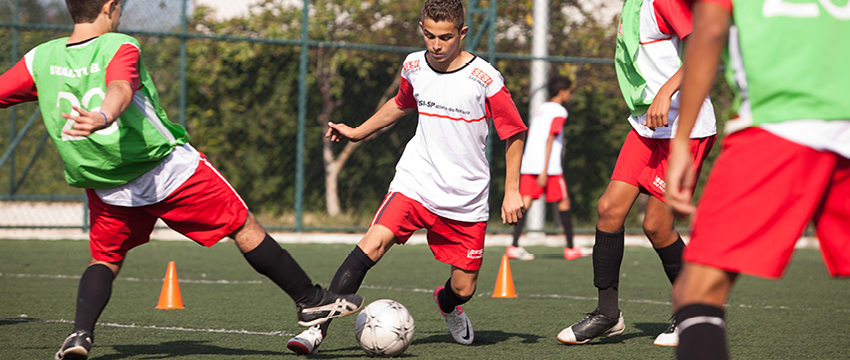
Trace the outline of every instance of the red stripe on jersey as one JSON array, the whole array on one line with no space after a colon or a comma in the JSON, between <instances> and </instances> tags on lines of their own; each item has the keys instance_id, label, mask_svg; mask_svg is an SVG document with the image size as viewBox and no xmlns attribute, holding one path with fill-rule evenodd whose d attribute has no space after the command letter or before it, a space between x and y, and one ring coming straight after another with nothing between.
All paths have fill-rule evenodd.
<instances>
[{"instance_id":1,"label":"red stripe on jersey","mask_svg":"<svg viewBox=\"0 0 850 360\"><path fill-rule=\"evenodd\" d=\"M656 16L657 23L661 32L670 35L675 35L684 40L692 31L692 14L689 7L684 0L654 0L653 5Z\"/></svg>"},{"instance_id":2,"label":"red stripe on jersey","mask_svg":"<svg viewBox=\"0 0 850 360\"><path fill-rule=\"evenodd\" d=\"M638 43L641 45L645 45L659 42L671 40L672 38L673 37L668 37L666 38L643 42Z\"/></svg>"},{"instance_id":3,"label":"red stripe on jersey","mask_svg":"<svg viewBox=\"0 0 850 360\"><path fill-rule=\"evenodd\" d=\"M22 59L8 71L0 75L0 108L5 108L25 102L38 100L37 90L31 74L27 68L25 60Z\"/></svg>"},{"instance_id":4,"label":"red stripe on jersey","mask_svg":"<svg viewBox=\"0 0 850 360\"><path fill-rule=\"evenodd\" d=\"M448 119L455 121L463 121L468 123L472 123L480 121L485 120L487 116L476 119L472 119L456 118L443 115L429 113L425 113L420 111L419 114L422 115L433 117Z\"/></svg>"},{"instance_id":5,"label":"red stripe on jersey","mask_svg":"<svg viewBox=\"0 0 850 360\"><path fill-rule=\"evenodd\" d=\"M139 89L140 85L139 71L140 53L139 49L131 43L126 43L121 45L114 55L106 69L105 80L106 85L113 81L120 80L128 81L134 91Z\"/></svg>"},{"instance_id":6,"label":"red stripe on jersey","mask_svg":"<svg viewBox=\"0 0 850 360\"><path fill-rule=\"evenodd\" d=\"M486 99L486 106L487 116L492 117L494 125L501 140L504 140L520 132L528 130L522 120L507 88L503 86L498 92Z\"/></svg>"},{"instance_id":7,"label":"red stripe on jersey","mask_svg":"<svg viewBox=\"0 0 850 360\"><path fill-rule=\"evenodd\" d=\"M696 0L707 3L711 3L722 7L723 8L731 15L733 6L731 0Z\"/></svg>"},{"instance_id":8,"label":"red stripe on jersey","mask_svg":"<svg viewBox=\"0 0 850 360\"><path fill-rule=\"evenodd\" d=\"M413 88L409 81L402 76L400 80L399 90L395 98L396 105L401 109L406 109L417 108L417 102L413 94Z\"/></svg>"},{"instance_id":9,"label":"red stripe on jersey","mask_svg":"<svg viewBox=\"0 0 850 360\"><path fill-rule=\"evenodd\" d=\"M550 134L557 134L561 132L563 127L566 120L566 118L564 117L555 117L552 122L550 130Z\"/></svg>"}]
</instances>

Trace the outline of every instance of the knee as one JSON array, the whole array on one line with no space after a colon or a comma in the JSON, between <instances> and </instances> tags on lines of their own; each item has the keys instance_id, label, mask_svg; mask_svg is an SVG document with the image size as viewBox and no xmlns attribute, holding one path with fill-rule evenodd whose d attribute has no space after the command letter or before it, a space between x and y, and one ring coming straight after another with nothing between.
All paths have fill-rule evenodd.
<instances>
[{"instance_id":1,"label":"knee","mask_svg":"<svg viewBox=\"0 0 850 360\"><path fill-rule=\"evenodd\" d=\"M642 225L643 231L652 244L657 247L659 246L669 245L670 239L675 240L674 234L675 230L666 223L659 221L655 221L649 217L646 217Z\"/></svg>"}]
</instances>

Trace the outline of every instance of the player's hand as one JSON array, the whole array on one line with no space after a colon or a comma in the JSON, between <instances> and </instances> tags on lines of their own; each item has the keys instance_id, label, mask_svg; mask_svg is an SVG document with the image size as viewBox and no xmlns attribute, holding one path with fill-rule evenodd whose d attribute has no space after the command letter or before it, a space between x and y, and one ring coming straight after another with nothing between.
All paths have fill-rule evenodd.
<instances>
[{"instance_id":1,"label":"player's hand","mask_svg":"<svg viewBox=\"0 0 850 360\"><path fill-rule=\"evenodd\" d=\"M338 124L330 122L328 124L328 130L325 136L327 138L334 142L338 142L342 140L348 140L352 142L356 142L362 140L362 139L356 136L356 130L344 124Z\"/></svg>"},{"instance_id":2,"label":"player's hand","mask_svg":"<svg viewBox=\"0 0 850 360\"><path fill-rule=\"evenodd\" d=\"M656 128L661 127L668 127L668 121L667 116L670 108L671 100L669 97L661 95L657 95L649 107L644 125L655 131Z\"/></svg>"},{"instance_id":3,"label":"player's hand","mask_svg":"<svg viewBox=\"0 0 850 360\"><path fill-rule=\"evenodd\" d=\"M689 145L686 141L684 144L674 142L676 141L671 141L671 149L668 161L668 167L666 177L666 186L665 197L668 204L677 216L683 217L694 212L695 208L691 203L693 195L693 191L691 190L694 186L696 179L693 169L693 160Z\"/></svg>"},{"instance_id":4,"label":"player's hand","mask_svg":"<svg viewBox=\"0 0 850 360\"><path fill-rule=\"evenodd\" d=\"M545 188L548 183L548 174L544 173L542 173L537 176L536 181L537 185L542 188Z\"/></svg>"},{"instance_id":5,"label":"player's hand","mask_svg":"<svg viewBox=\"0 0 850 360\"><path fill-rule=\"evenodd\" d=\"M102 112L91 112L75 106L71 107L80 115L75 115L64 113L60 114L63 118L74 121L74 123L70 129L63 129L62 132L68 135L86 137L97 131L107 127L106 119Z\"/></svg>"},{"instance_id":6,"label":"player's hand","mask_svg":"<svg viewBox=\"0 0 850 360\"><path fill-rule=\"evenodd\" d=\"M503 224L516 225L518 221L522 218L523 214L526 210L523 203L522 198L518 191L506 191L503 201L501 211L501 217Z\"/></svg>"}]
</instances>

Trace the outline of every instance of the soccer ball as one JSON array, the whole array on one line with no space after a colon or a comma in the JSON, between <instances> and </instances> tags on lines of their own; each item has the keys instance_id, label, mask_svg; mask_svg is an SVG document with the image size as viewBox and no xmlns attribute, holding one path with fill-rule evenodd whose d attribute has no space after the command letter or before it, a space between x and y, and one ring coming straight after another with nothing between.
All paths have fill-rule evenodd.
<instances>
[{"instance_id":1,"label":"soccer ball","mask_svg":"<svg viewBox=\"0 0 850 360\"><path fill-rule=\"evenodd\" d=\"M360 313L355 322L355 336L359 345L369 356L388 357L398 356L406 350L414 336L414 320L407 309L401 304L393 300L387 299L381 299L368 304Z\"/></svg>"}]
</instances>

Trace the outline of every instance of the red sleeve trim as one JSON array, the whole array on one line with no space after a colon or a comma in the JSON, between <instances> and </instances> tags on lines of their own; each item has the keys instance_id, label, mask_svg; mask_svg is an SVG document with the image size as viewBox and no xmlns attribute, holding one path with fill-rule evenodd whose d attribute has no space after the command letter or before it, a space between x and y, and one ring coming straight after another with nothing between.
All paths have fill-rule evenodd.
<instances>
[{"instance_id":1,"label":"red sleeve trim","mask_svg":"<svg viewBox=\"0 0 850 360\"><path fill-rule=\"evenodd\" d=\"M31 74L26 65L26 61L22 59L8 71L0 75L0 108L6 108L20 103L38 100L37 90Z\"/></svg>"},{"instance_id":2,"label":"red sleeve trim","mask_svg":"<svg viewBox=\"0 0 850 360\"><path fill-rule=\"evenodd\" d=\"M550 134L557 134L561 132L565 123L566 119L565 117L555 117L552 122L552 124L550 130Z\"/></svg>"},{"instance_id":3,"label":"red sleeve trim","mask_svg":"<svg viewBox=\"0 0 850 360\"><path fill-rule=\"evenodd\" d=\"M493 119L493 123L501 140L504 140L514 135L527 129L521 118L508 90L503 86L498 92L486 99L486 107L487 115Z\"/></svg>"},{"instance_id":4,"label":"red sleeve trim","mask_svg":"<svg viewBox=\"0 0 850 360\"><path fill-rule=\"evenodd\" d=\"M140 85L139 70L140 52L137 47L129 43L124 43L114 55L106 69L105 82L107 85L111 82L117 80L124 80L129 82L134 91L139 89Z\"/></svg>"},{"instance_id":5,"label":"red sleeve trim","mask_svg":"<svg viewBox=\"0 0 850 360\"><path fill-rule=\"evenodd\" d=\"M395 98L395 102L400 109L406 109L417 108L417 102L413 94L413 88L409 81L402 77L400 83L399 90Z\"/></svg>"},{"instance_id":6,"label":"red sleeve trim","mask_svg":"<svg viewBox=\"0 0 850 360\"><path fill-rule=\"evenodd\" d=\"M684 0L655 0L653 4L659 29L664 33L670 35L676 35L683 40L692 32L692 14L689 7Z\"/></svg>"},{"instance_id":7,"label":"red sleeve trim","mask_svg":"<svg viewBox=\"0 0 850 360\"><path fill-rule=\"evenodd\" d=\"M711 3L722 7L723 8L731 15L733 10L732 0L696 0L702 2Z\"/></svg>"}]
</instances>

